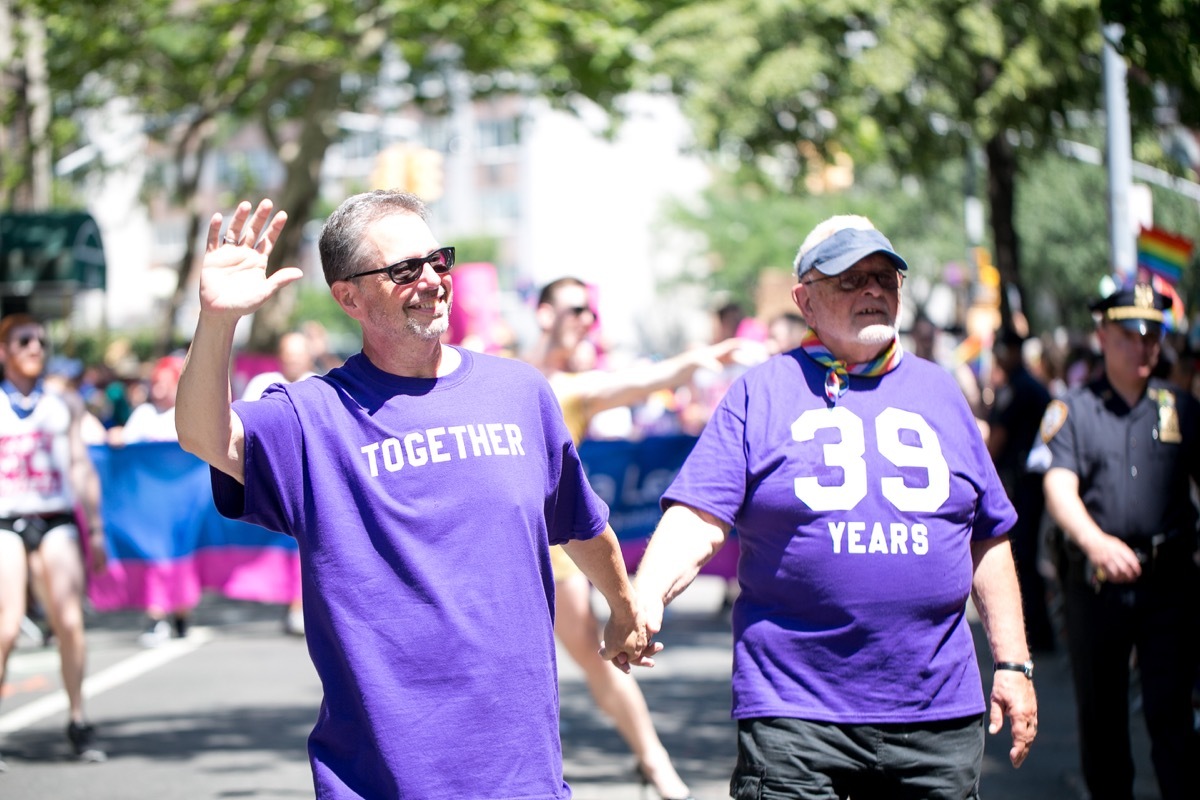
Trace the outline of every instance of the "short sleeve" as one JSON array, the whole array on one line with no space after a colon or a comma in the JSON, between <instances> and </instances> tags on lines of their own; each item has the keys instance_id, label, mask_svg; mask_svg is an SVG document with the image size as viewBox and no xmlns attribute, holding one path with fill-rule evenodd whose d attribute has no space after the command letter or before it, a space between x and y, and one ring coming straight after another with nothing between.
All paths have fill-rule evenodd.
<instances>
[{"instance_id":1,"label":"short sleeve","mask_svg":"<svg viewBox=\"0 0 1200 800\"><path fill-rule=\"evenodd\" d=\"M1048 468L1063 468L1075 473L1079 474L1076 440L1075 419L1071 417L1072 406L1066 401L1056 399L1051 401L1044 414L1039 429L1039 437L1049 450L1050 456Z\"/></svg>"},{"instance_id":2,"label":"short sleeve","mask_svg":"<svg viewBox=\"0 0 1200 800\"><path fill-rule=\"evenodd\" d=\"M664 510L673 503L680 503L711 514L726 524L733 526L745 500L748 481L748 471L745 414L747 393L745 381L739 380L728 391L709 420L678 474L662 497L661 505Z\"/></svg>"}]
</instances>

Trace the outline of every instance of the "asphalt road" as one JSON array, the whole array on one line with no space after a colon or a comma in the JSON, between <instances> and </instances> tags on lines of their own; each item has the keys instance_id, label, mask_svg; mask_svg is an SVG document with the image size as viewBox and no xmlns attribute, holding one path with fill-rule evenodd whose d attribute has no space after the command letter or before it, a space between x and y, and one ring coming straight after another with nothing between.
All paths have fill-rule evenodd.
<instances>
[{"instance_id":1,"label":"asphalt road","mask_svg":"<svg viewBox=\"0 0 1200 800\"><path fill-rule=\"evenodd\" d=\"M65 736L65 699L60 689L56 651L25 644L13 655L0 713L0 747L10 768L0 779L2 800L84 800L306 798L314 796L304 745L321 693L303 642L281 634L282 608L207 598L198 609L192 635L155 650L143 650L135 642L141 619L135 614L92 615L89 622L88 710L111 757L103 764L82 764L71 761ZM661 638L666 647L656 668L637 672L662 738L698 800L725 799L735 752L734 727L729 718L730 637L727 619L720 611L721 585L701 580L672 605ZM1074 710L1065 655L1041 657L1036 674L1041 712L1039 738L1027 763L1016 771L1007 762L1008 731L988 739L982 793L987 800L1072 800L1083 797L1078 768ZM590 699L577 667L560 655L564 770L578 800L630 800L644 796L634 773L632 756ZM1142 718L1133 716L1138 771L1137 800L1157 797Z\"/></svg>"}]
</instances>

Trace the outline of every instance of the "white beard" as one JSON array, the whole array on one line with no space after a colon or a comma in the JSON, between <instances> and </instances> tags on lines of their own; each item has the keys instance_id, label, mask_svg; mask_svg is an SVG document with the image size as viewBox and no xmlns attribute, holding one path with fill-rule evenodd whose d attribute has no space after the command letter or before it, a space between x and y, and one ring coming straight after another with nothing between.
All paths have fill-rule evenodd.
<instances>
[{"instance_id":1,"label":"white beard","mask_svg":"<svg viewBox=\"0 0 1200 800\"><path fill-rule=\"evenodd\" d=\"M861 343L873 345L882 345L890 342L896 337L896 329L894 325L874 324L862 329L859 333L858 338Z\"/></svg>"}]
</instances>

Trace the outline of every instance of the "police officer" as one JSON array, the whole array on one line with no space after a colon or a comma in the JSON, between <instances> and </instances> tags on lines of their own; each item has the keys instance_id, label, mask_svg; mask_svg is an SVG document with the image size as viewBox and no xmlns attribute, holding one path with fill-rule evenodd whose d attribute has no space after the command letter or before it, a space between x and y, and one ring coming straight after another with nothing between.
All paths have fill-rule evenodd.
<instances>
[{"instance_id":1,"label":"police officer","mask_svg":"<svg viewBox=\"0 0 1200 800\"><path fill-rule=\"evenodd\" d=\"M1200 406L1190 395L1151 375L1160 356L1163 316L1171 301L1143 283L1093 303L1104 366L1102 377L1050 403L1040 430L1053 458L1044 480L1047 510L1066 535L1067 560L1063 584L1068 643L1075 685L1083 774L1093 800L1133 798L1133 769L1129 733L1130 654L1136 649L1145 715L1159 787L1164 800L1200 797L1200 748L1194 726L1191 697L1200 646L1200 572L1195 561L1197 512L1190 498L1189 478L1200 481Z\"/></svg>"}]
</instances>

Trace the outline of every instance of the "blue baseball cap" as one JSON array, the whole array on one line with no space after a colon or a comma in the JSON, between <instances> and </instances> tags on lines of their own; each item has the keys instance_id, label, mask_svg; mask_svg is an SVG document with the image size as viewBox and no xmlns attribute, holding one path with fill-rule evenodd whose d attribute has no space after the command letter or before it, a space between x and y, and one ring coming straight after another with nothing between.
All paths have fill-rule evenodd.
<instances>
[{"instance_id":1,"label":"blue baseball cap","mask_svg":"<svg viewBox=\"0 0 1200 800\"><path fill-rule=\"evenodd\" d=\"M862 259L874 253L882 253L891 259L898 270L907 271L907 264L895 251L889 240L879 231L872 229L844 228L825 239L802 256L798 256L795 265L798 279L814 269L825 275L832 276L841 274Z\"/></svg>"}]
</instances>

